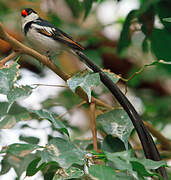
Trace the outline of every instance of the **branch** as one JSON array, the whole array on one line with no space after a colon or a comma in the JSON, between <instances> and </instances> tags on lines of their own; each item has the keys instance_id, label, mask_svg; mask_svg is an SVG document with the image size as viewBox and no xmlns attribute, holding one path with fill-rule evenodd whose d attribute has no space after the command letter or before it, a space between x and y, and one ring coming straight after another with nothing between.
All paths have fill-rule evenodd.
<instances>
[{"instance_id":1,"label":"branch","mask_svg":"<svg viewBox=\"0 0 171 180\"><path fill-rule=\"evenodd\" d=\"M171 141L169 140L165 137L157 130L150 124L148 122L144 121L144 123L154 137L156 137L158 141L159 141L162 146L162 149L167 150L171 150Z\"/></svg>"},{"instance_id":2,"label":"branch","mask_svg":"<svg viewBox=\"0 0 171 180\"><path fill-rule=\"evenodd\" d=\"M0 68L6 64L4 63L6 63L12 59L13 58L17 56L19 54L16 52L12 52L12 53L0 61Z\"/></svg>"},{"instance_id":3,"label":"branch","mask_svg":"<svg viewBox=\"0 0 171 180\"><path fill-rule=\"evenodd\" d=\"M80 107L86 103L86 101L82 101L82 102L76 105L64 113L56 117L58 118L56 119L60 119L68 113L74 110L75 109L76 109Z\"/></svg>"},{"instance_id":4,"label":"branch","mask_svg":"<svg viewBox=\"0 0 171 180\"><path fill-rule=\"evenodd\" d=\"M98 142L97 139L97 135L96 122L95 107L95 103L92 101L91 100L90 107L90 116L91 124L91 128L93 139L93 146L95 151L98 152L99 152L97 142Z\"/></svg>"},{"instance_id":5,"label":"branch","mask_svg":"<svg viewBox=\"0 0 171 180\"><path fill-rule=\"evenodd\" d=\"M120 79L122 80L126 82L127 82L132 79L137 75L144 71L146 67L154 66L155 65L159 63L158 61L155 61L149 64L146 64L139 69L139 70L134 73L133 72L133 76L132 74L128 79L122 78Z\"/></svg>"},{"instance_id":6,"label":"branch","mask_svg":"<svg viewBox=\"0 0 171 180\"><path fill-rule=\"evenodd\" d=\"M45 84L30 84L30 86L38 86L36 87L42 86L55 87L59 87L68 88L68 86L66 85L59 85Z\"/></svg>"},{"instance_id":7,"label":"branch","mask_svg":"<svg viewBox=\"0 0 171 180\"><path fill-rule=\"evenodd\" d=\"M7 42L12 46L14 51L18 51L24 54L25 54L29 55L33 57L41 63L48 67L65 81L67 81L70 77L69 75L64 72L57 66L48 58L46 56L42 55L36 51L26 46L11 36L5 31L3 26L1 22L0 24L0 38L5 41ZM80 97L88 102L88 98L86 93L80 88L77 88L76 92ZM93 100L97 105L105 107L109 109L113 109L114 108L98 99L94 98L93 99Z\"/></svg>"},{"instance_id":8,"label":"branch","mask_svg":"<svg viewBox=\"0 0 171 180\"><path fill-rule=\"evenodd\" d=\"M36 51L24 45L8 34L4 29L2 24L0 22L0 38L5 41L7 42L13 47L14 51L18 51L24 54L30 55L31 56L38 60L39 62L47 66L48 67L57 74L64 80L66 81L66 80L70 78L70 76L62 71L56 66L55 66L53 62L49 60L46 56L42 55Z\"/></svg>"}]
</instances>

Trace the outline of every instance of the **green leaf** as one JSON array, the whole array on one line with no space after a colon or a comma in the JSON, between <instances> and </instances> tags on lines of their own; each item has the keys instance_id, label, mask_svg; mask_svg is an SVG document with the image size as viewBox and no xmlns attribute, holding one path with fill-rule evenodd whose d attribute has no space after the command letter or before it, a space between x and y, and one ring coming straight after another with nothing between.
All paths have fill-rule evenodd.
<instances>
[{"instance_id":1,"label":"green leaf","mask_svg":"<svg viewBox=\"0 0 171 180\"><path fill-rule=\"evenodd\" d=\"M116 137L111 136L113 135L107 135L104 139L102 145L102 149L103 151L112 152L118 152L123 151L125 150L125 146L123 142L118 138Z\"/></svg>"},{"instance_id":2,"label":"green leaf","mask_svg":"<svg viewBox=\"0 0 171 180\"><path fill-rule=\"evenodd\" d=\"M32 136L22 136L22 135L18 138L22 141L25 141L27 143L34 144L38 144L40 140L39 138Z\"/></svg>"},{"instance_id":3,"label":"green leaf","mask_svg":"<svg viewBox=\"0 0 171 180\"><path fill-rule=\"evenodd\" d=\"M170 12L171 7L171 3L170 1L166 1L167 0L163 1L160 1L156 4L155 9L156 7L155 11L156 9L156 15L157 13L159 17L161 22L169 33L170 35L171 31L171 26L170 22L163 20L166 18L167 18L171 17L171 10Z\"/></svg>"},{"instance_id":4,"label":"green leaf","mask_svg":"<svg viewBox=\"0 0 171 180\"><path fill-rule=\"evenodd\" d=\"M159 0L152 0L148 1L144 0L146 1L143 0L143 2L141 2L141 5L139 11L138 9L139 12L138 13L142 15L142 14L147 13L149 9L152 9L150 8L154 6L153 5L157 3Z\"/></svg>"},{"instance_id":5,"label":"green leaf","mask_svg":"<svg viewBox=\"0 0 171 180\"><path fill-rule=\"evenodd\" d=\"M100 180L104 180L115 179L116 177L116 175L115 170L110 167L102 165L91 165L89 169L88 170L90 175L94 178L98 178Z\"/></svg>"},{"instance_id":6,"label":"green leaf","mask_svg":"<svg viewBox=\"0 0 171 180\"><path fill-rule=\"evenodd\" d=\"M7 158L4 158L1 162L1 168L0 175L6 174L11 168L11 166L8 161Z\"/></svg>"},{"instance_id":7,"label":"green leaf","mask_svg":"<svg viewBox=\"0 0 171 180\"><path fill-rule=\"evenodd\" d=\"M150 92L149 94L145 91L143 92L142 92L140 97L143 101L143 103L145 107L146 110L143 116L144 119L153 119L153 125L156 127L164 128L167 124L168 123L170 122L170 118L171 106L168 106L169 103L170 105L171 100L171 96L164 96L152 95ZM159 75L160 77L161 75L161 71Z\"/></svg>"},{"instance_id":8,"label":"green leaf","mask_svg":"<svg viewBox=\"0 0 171 180\"><path fill-rule=\"evenodd\" d=\"M142 164L138 162L133 161L131 162L132 166L132 168L135 172L136 170L138 174L140 176L153 176L158 174L156 173L154 173L148 172Z\"/></svg>"},{"instance_id":9,"label":"green leaf","mask_svg":"<svg viewBox=\"0 0 171 180\"><path fill-rule=\"evenodd\" d=\"M74 93L75 91L78 87L80 87L86 92L88 96L89 102L91 102L91 90L93 87L97 87L100 83L100 78L98 73L88 72L90 71L86 72L88 71L82 71L84 72L80 72L75 75L68 80L67 79L67 83L70 88Z\"/></svg>"},{"instance_id":10,"label":"green leaf","mask_svg":"<svg viewBox=\"0 0 171 180\"><path fill-rule=\"evenodd\" d=\"M151 41L151 46L152 50L156 56L159 60L161 59L167 61L171 61L171 52L169 48L170 46L171 48L171 36L166 30L162 29L153 29L153 31L150 39ZM167 43L167 48L166 46Z\"/></svg>"},{"instance_id":11,"label":"green leaf","mask_svg":"<svg viewBox=\"0 0 171 180\"><path fill-rule=\"evenodd\" d=\"M65 0L68 5L70 8L74 17L77 18L82 10L82 8L81 4L79 0Z\"/></svg>"},{"instance_id":12,"label":"green leaf","mask_svg":"<svg viewBox=\"0 0 171 180\"><path fill-rule=\"evenodd\" d=\"M105 152L105 154L108 160L113 162L116 169L120 170L121 171L127 171L134 176L136 176L136 172L137 172L139 176L153 176L158 174L151 172L149 170L156 169L162 166L166 166L166 163L163 161L154 161L147 159L138 159L132 156L131 153L132 155L131 151L125 151L121 152L113 153Z\"/></svg>"},{"instance_id":13,"label":"green leaf","mask_svg":"<svg viewBox=\"0 0 171 180\"><path fill-rule=\"evenodd\" d=\"M149 170L152 169L156 169L160 167L167 166L167 165L165 161L154 161L150 159L143 159L139 160L136 158L132 158L131 161L132 163L133 161L136 162L134 161L139 162L143 165L144 165L145 168Z\"/></svg>"},{"instance_id":14,"label":"green leaf","mask_svg":"<svg viewBox=\"0 0 171 180\"><path fill-rule=\"evenodd\" d=\"M30 153L40 147L37 145L27 144L23 144L15 143L17 144L12 144L7 147L3 152L3 153L7 153L3 160L8 162L9 165L6 170L4 169L3 168L3 172L7 171L9 167L9 166L13 168L18 176L19 178L21 175L26 169L28 165L37 155L36 153Z\"/></svg>"},{"instance_id":15,"label":"green leaf","mask_svg":"<svg viewBox=\"0 0 171 180\"><path fill-rule=\"evenodd\" d=\"M113 162L115 168L121 172L125 172L125 171L136 179L138 180L137 173L133 171L131 163L130 164L131 151L123 151L121 152L113 153L105 152L105 154L108 160Z\"/></svg>"},{"instance_id":16,"label":"green leaf","mask_svg":"<svg viewBox=\"0 0 171 180\"><path fill-rule=\"evenodd\" d=\"M84 175L84 171L79 169L80 168L73 167L69 167L71 168L64 170L66 169L62 169L61 172L62 173L56 174L55 175L53 178L53 180L64 180L76 178L80 178Z\"/></svg>"},{"instance_id":17,"label":"green leaf","mask_svg":"<svg viewBox=\"0 0 171 180\"><path fill-rule=\"evenodd\" d=\"M59 169L60 171L60 168L56 162L50 162L52 163L45 164L45 165L42 169L43 174L44 178L44 179L48 180L52 180L55 174L58 173Z\"/></svg>"},{"instance_id":18,"label":"green leaf","mask_svg":"<svg viewBox=\"0 0 171 180\"><path fill-rule=\"evenodd\" d=\"M116 175L116 180L135 180L136 178L136 177L131 175L130 173L124 172L117 172ZM139 177L138 180L140 180Z\"/></svg>"},{"instance_id":19,"label":"green leaf","mask_svg":"<svg viewBox=\"0 0 171 180\"><path fill-rule=\"evenodd\" d=\"M40 118L49 120L53 125L56 129L68 135L69 137L69 133L65 126L61 121L57 120L57 115L54 115L56 114L45 110L41 110L35 111L36 110L31 110L31 112L37 114Z\"/></svg>"},{"instance_id":20,"label":"green leaf","mask_svg":"<svg viewBox=\"0 0 171 180\"><path fill-rule=\"evenodd\" d=\"M143 176L147 176L151 177L158 176L156 177L161 178L161 176L159 174L152 171L146 170L148 169L139 162L135 161L131 161L132 167L134 171L137 171L138 175L142 177Z\"/></svg>"},{"instance_id":21,"label":"green leaf","mask_svg":"<svg viewBox=\"0 0 171 180\"><path fill-rule=\"evenodd\" d=\"M9 104L8 102L0 102L0 109L1 115L0 116L6 115L8 110Z\"/></svg>"},{"instance_id":22,"label":"green leaf","mask_svg":"<svg viewBox=\"0 0 171 180\"><path fill-rule=\"evenodd\" d=\"M0 20L3 21L5 16L9 13L10 13L10 9L11 10L5 2L0 1Z\"/></svg>"},{"instance_id":23,"label":"green leaf","mask_svg":"<svg viewBox=\"0 0 171 180\"><path fill-rule=\"evenodd\" d=\"M45 163L41 165L38 167L37 166L41 159L40 157L36 159L35 159L29 163L29 164L26 170L26 176L33 176L34 175L40 170L44 167Z\"/></svg>"},{"instance_id":24,"label":"green leaf","mask_svg":"<svg viewBox=\"0 0 171 180\"><path fill-rule=\"evenodd\" d=\"M124 110L116 109L111 111L110 111L101 115L97 117L97 121L101 126L106 133L112 135L116 136L121 140L124 142L126 149L128 149L128 139L133 129L133 126L131 121L127 114Z\"/></svg>"},{"instance_id":25,"label":"green leaf","mask_svg":"<svg viewBox=\"0 0 171 180\"><path fill-rule=\"evenodd\" d=\"M110 72L110 70L103 69L103 72L115 83L117 83L119 81L120 77L120 76L117 75L112 72Z\"/></svg>"},{"instance_id":26,"label":"green leaf","mask_svg":"<svg viewBox=\"0 0 171 180\"><path fill-rule=\"evenodd\" d=\"M89 49L87 50L85 50L84 53L85 55L89 57L89 58L93 60L93 62L95 62L98 66L102 67L102 59L100 54L97 50L93 50Z\"/></svg>"},{"instance_id":27,"label":"green leaf","mask_svg":"<svg viewBox=\"0 0 171 180\"><path fill-rule=\"evenodd\" d=\"M10 104L19 99L24 98L28 96L32 93L32 88L29 86L21 86L17 87L13 87L13 89L10 89L12 90L8 92L7 97Z\"/></svg>"},{"instance_id":28,"label":"green leaf","mask_svg":"<svg viewBox=\"0 0 171 180\"><path fill-rule=\"evenodd\" d=\"M85 10L84 21L86 19L92 7L93 1L94 0L84 0L83 3Z\"/></svg>"},{"instance_id":29,"label":"green leaf","mask_svg":"<svg viewBox=\"0 0 171 180\"><path fill-rule=\"evenodd\" d=\"M60 167L64 168L68 168L73 164L77 164L82 165L84 164L85 152L75 147L71 142L61 138L57 137L49 141L48 145L46 147L41 153L41 161L39 162L39 166L40 165L44 163L54 162L58 163Z\"/></svg>"},{"instance_id":30,"label":"green leaf","mask_svg":"<svg viewBox=\"0 0 171 180\"><path fill-rule=\"evenodd\" d=\"M30 162L34 159L35 159L35 156L37 155L33 154L28 154L23 157L19 157L13 156L13 155L8 157L8 162L10 163L11 167L13 167L18 177L20 177L23 173L24 172L25 172Z\"/></svg>"},{"instance_id":31,"label":"green leaf","mask_svg":"<svg viewBox=\"0 0 171 180\"><path fill-rule=\"evenodd\" d=\"M59 95L56 100L56 103L57 101L59 105L63 106L68 110L75 106L76 105L80 103L81 103L82 99L77 95L73 93L70 89L65 89L67 90L62 91ZM69 98L69 102L68 100Z\"/></svg>"},{"instance_id":32,"label":"green leaf","mask_svg":"<svg viewBox=\"0 0 171 180\"><path fill-rule=\"evenodd\" d=\"M6 67L5 65L4 67L0 69L0 93L2 94L6 94L6 96L9 92L13 87L13 86L17 79L19 75L19 66L16 62L14 63L13 63Z\"/></svg>"},{"instance_id":33,"label":"green leaf","mask_svg":"<svg viewBox=\"0 0 171 180\"><path fill-rule=\"evenodd\" d=\"M10 109L8 113L8 114L12 115L16 115L17 114L18 115L24 113L22 114L26 113L29 114L29 113L26 108L23 108L25 107L18 105L20 104L14 103L13 104ZM25 116L24 119L25 120L26 120ZM9 106L9 103L8 104Z\"/></svg>"},{"instance_id":34,"label":"green leaf","mask_svg":"<svg viewBox=\"0 0 171 180\"><path fill-rule=\"evenodd\" d=\"M171 179L171 172L169 171L167 171L168 177L168 179Z\"/></svg>"},{"instance_id":35,"label":"green leaf","mask_svg":"<svg viewBox=\"0 0 171 180\"><path fill-rule=\"evenodd\" d=\"M131 165L129 161L130 160L131 152L129 151L121 151L123 152L119 152L113 153L105 152L105 154L108 160L114 162L116 169L121 170L130 170L132 169ZM127 162L125 161L128 160Z\"/></svg>"},{"instance_id":36,"label":"green leaf","mask_svg":"<svg viewBox=\"0 0 171 180\"><path fill-rule=\"evenodd\" d=\"M57 16L58 15L52 12L49 12L48 15L49 18L51 23L57 27L59 27L62 23L61 19Z\"/></svg>"},{"instance_id":37,"label":"green leaf","mask_svg":"<svg viewBox=\"0 0 171 180\"><path fill-rule=\"evenodd\" d=\"M31 118L28 112L24 112L19 114L13 115L6 115L2 117L0 117L0 129L9 129L16 125L17 122L22 121L28 120L31 119Z\"/></svg>"},{"instance_id":38,"label":"green leaf","mask_svg":"<svg viewBox=\"0 0 171 180\"><path fill-rule=\"evenodd\" d=\"M28 154L34 150L38 149L39 147L40 149L40 146L31 144L23 144L19 143L16 143L9 145L6 152L12 154L16 156L20 156L22 157L26 155L27 154Z\"/></svg>"},{"instance_id":39,"label":"green leaf","mask_svg":"<svg viewBox=\"0 0 171 180\"><path fill-rule=\"evenodd\" d=\"M7 95L8 100L9 102L9 106L7 110L8 111L11 106L17 99L29 96L31 93L32 88L28 86L21 86L17 87L14 85L17 80L17 79L19 75L19 65L15 62L6 67L5 65L1 70L0 68L0 93Z\"/></svg>"},{"instance_id":40,"label":"green leaf","mask_svg":"<svg viewBox=\"0 0 171 180\"><path fill-rule=\"evenodd\" d=\"M82 149L86 150L89 145L92 144L92 140L90 139L91 140L87 139L89 140L85 139L87 140L77 139L72 142L78 147Z\"/></svg>"},{"instance_id":41,"label":"green leaf","mask_svg":"<svg viewBox=\"0 0 171 180\"><path fill-rule=\"evenodd\" d=\"M31 118L31 117L29 113L30 112L22 112L14 115L16 119L16 122L30 120Z\"/></svg>"},{"instance_id":42,"label":"green leaf","mask_svg":"<svg viewBox=\"0 0 171 180\"><path fill-rule=\"evenodd\" d=\"M119 41L118 47L117 51L118 49L118 53L120 53L126 48L130 45L131 41L130 32L130 28L131 22L136 16L138 11L136 10L132 10L132 11L128 13L130 14L128 14L122 29Z\"/></svg>"},{"instance_id":43,"label":"green leaf","mask_svg":"<svg viewBox=\"0 0 171 180\"><path fill-rule=\"evenodd\" d=\"M15 117L10 115L8 115L0 117L0 129L9 129L13 127L17 122Z\"/></svg>"}]
</instances>

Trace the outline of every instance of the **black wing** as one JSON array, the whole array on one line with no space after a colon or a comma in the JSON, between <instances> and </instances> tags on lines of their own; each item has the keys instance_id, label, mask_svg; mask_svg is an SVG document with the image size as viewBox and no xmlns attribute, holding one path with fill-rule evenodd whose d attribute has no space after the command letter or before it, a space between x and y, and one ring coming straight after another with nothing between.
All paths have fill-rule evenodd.
<instances>
[{"instance_id":1,"label":"black wing","mask_svg":"<svg viewBox=\"0 0 171 180\"><path fill-rule=\"evenodd\" d=\"M84 50L84 47L77 42L72 39L72 37L71 37L67 34L61 30L57 28L53 25L47 21L39 18L39 20L38 18L34 24L36 24L36 30L40 33L46 36L53 38L55 40L60 42L73 49L76 49L81 51Z\"/></svg>"}]
</instances>

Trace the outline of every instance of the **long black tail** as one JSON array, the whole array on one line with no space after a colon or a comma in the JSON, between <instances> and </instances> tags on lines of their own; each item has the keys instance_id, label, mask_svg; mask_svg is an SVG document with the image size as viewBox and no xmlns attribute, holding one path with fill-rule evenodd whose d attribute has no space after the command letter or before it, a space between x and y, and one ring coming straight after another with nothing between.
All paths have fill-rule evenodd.
<instances>
[{"instance_id":1,"label":"long black tail","mask_svg":"<svg viewBox=\"0 0 171 180\"><path fill-rule=\"evenodd\" d=\"M85 62L86 65L95 72L97 72L100 74L100 78L104 85L108 88L118 101L127 113L129 116L137 132L143 148L145 155L147 159L151 159L157 161L161 160L160 154L159 153L151 136L143 122L141 118L133 106L127 98L121 91L118 87L99 67L95 64L85 55L80 51L76 51L75 49L75 52L82 61ZM158 171L163 177L163 178L167 180L168 178L166 171L164 167L160 167L158 170Z\"/></svg>"}]
</instances>

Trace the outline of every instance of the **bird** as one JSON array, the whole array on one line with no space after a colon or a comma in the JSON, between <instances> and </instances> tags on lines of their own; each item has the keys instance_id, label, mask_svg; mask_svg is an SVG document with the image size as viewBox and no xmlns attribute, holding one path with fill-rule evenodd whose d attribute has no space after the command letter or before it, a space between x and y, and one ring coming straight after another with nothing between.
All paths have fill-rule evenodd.
<instances>
[{"instance_id":1,"label":"bird","mask_svg":"<svg viewBox=\"0 0 171 180\"><path fill-rule=\"evenodd\" d=\"M72 52L78 51L82 51L85 49L80 43L76 42L73 38L63 31L56 27L48 21L41 18L40 17L36 11L35 11L31 8L26 8L21 11L21 20L22 30L25 36L29 42L37 51L50 57L56 54L61 50L68 50Z\"/></svg>"},{"instance_id":2,"label":"bird","mask_svg":"<svg viewBox=\"0 0 171 180\"><path fill-rule=\"evenodd\" d=\"M80 60L84 62L89 68L93 70L93 72L99 73L101 82L106 86L113 95L118 101L127 113L131 120L137 132L143 148L145 155L147 159L151 159L157 161L162 160L156 146L148 130L144 124L141 118L133 106L127 98L118 87L110 78L110 77L105 74L96 64L85 55L83 51L84 47L80 44L67 34L53 25L49 22L39 17L39 15L31 8L26 8L21 11L22 20L21 20L23 33L34 47L36 49L40 52L44 53L48 56L55 53L61 49L69 49L73 53L78 56ZM164 178L168 179L166 171L164 167L161 167L157 169Z\"/></svg>"}]
</instances>

